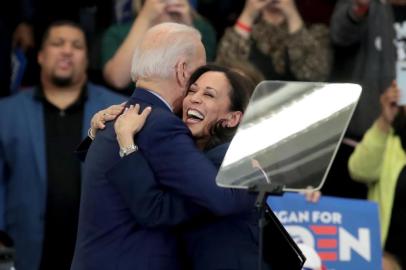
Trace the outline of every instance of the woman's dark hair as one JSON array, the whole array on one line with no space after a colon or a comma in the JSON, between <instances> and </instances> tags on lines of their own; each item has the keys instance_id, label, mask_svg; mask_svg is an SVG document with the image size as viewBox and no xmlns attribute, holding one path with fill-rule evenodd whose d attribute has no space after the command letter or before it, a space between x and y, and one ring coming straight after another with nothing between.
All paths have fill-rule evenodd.
<instances>
[{"instance_id":1,"label":"woman's dark hair","mask_svg":"<svg viewBox=\"0 0 406 270\"><path fill-rule=\"evenodd\" d=\"M230 111L239 111L244 112L247 106L251 94L255 86L252 81L232 69L214 64L207 64L200 67L193 72L187 84L187 90L194 83L206 72L222 72L227 79L230 85L230 90L229 94L230 102ZM222 119L210 128L210 133L211 137L206 145L204 150L208 150L216 146L226 142L230 142L236 132L238 125L235 127L227 127L224 125Z\"/></svg>"}]
</instances>

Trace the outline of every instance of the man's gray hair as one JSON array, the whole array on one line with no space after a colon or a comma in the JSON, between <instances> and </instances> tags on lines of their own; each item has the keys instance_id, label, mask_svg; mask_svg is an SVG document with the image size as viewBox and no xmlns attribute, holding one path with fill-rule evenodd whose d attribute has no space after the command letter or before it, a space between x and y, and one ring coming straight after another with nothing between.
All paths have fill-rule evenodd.
<instances>
[{"instance_id":1,"label":"man's gray hair","mask_svg":"<svg viewBox=\"0 0 406 270\"><path fill-rule=\"evenodd\" d=\"M201 35L197 30L192 27L176 23L163 23L153 27L147 31L142 42L135 48L132 61L131 76L134 82L140 79L148 79L152 78L169 79L174 75L176 65L180 57L184 56L188 59L193 58L197 52L196 40L201 40Z\"/></svg>"}]
</instances>

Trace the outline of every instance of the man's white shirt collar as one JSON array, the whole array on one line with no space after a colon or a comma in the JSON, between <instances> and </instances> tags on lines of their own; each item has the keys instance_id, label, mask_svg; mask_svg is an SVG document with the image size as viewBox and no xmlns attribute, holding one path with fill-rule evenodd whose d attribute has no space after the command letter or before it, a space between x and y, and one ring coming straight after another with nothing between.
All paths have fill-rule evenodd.
<instances>
[{"instance_id":1,"label":"man's white shirt collar","mask_svg":"<svg viewBox=\"0 0 406 270\"><path fill-rule=\"evenodd\" d=\"M158 94L154 92L149 90L150 94L151 93L161 100L171 111L172 113L173 111L173 110L169 103L162 97Z\"/></svg>"}]
</instances>

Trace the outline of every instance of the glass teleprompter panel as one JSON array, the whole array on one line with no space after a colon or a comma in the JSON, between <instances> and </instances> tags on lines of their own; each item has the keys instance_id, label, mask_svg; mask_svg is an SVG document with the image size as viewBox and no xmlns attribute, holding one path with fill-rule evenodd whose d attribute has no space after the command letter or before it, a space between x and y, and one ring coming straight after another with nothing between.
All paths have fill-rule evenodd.
<instances>
[{"instance_id":1,"label":"glass teleprompter panel","mask_svg":"<svg viewBox=\"0 0 406 270\"><path fill-rule=\"evenodd\" d=\"M257 86L251 98L245 114L235 136L230 145L216 179L218 186L234 188L248 188L261 183L272 183L284 186L284 191L300 191L310 186L319 190L323 184L348 124L361 94L361 87L355 84L300 82L264 81Z\"/></svg>"}]
</instances>

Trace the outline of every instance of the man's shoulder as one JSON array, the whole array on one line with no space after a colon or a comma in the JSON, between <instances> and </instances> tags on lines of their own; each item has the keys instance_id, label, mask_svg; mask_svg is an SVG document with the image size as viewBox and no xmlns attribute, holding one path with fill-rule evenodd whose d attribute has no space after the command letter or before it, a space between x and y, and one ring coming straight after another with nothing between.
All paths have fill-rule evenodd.
<instances>
[{"instance_id":1,"label":"man's shoulder","mask_svg":"<svg viewBox=\"0 0 406 270\"><path fill-rule=\"evenodd\" d=\"M30 89L20 91L20 92L10 96L5 97L0 99L0 110L2 110L7 109L11 107L15 109L13 109L15 112L16 108L14 106L18 103L22 102L24 100L34 100L34 88L28 88Z\"/></svg>"},{"instance_id":2,"label":"man's shoulder","mask_svg":"<svg viewBox=\"0 0 406 270\"><path fill-rule=\"evenodd\" d=\"M150 106L152 110L144 126L138 136L141 145L149 144L151 143L155 145L170 138L175 138L172 136L181 135L191 136L189 130L180 118L171 111L164 102L155 95L139 88L130 99L129 103L134 104L139 104L142 111L145 107Z\"/></svg>"},{"instance_id":3,"label":"man's shoulder","mask_svg":"<svg viewBox=\"0 0 406 270\"><path fill-rule=\"evenodd\" d=\"M33 113L38 112L41 103L37 101L34 97L34 89L28 89L7 97L0 99L0 133L8 132L6 133L21 131L21 127L23 129L27 128L28 121L32 121Z\"/></svg>"},{"instance_id":4,"label":"man's shoulder","mask_svg":"<svg viewBox=\"0 0 406 270\"><path fill-rule=\"evenodd\" d=\"M101 98L111 101L110 103L121 102L127 99L125 96L114 92L114 91L105 87L104 86L95 84L91 82L88 82L87 85L88 91L90 98L98 97Z\"/></svg>"},{"instance_id":5,"label":"man's shoulder","mask_svg":"<svg viewBox=\"0 0 406 270\"><path fill-rule=\"evenodd\" d=\"M101 95L111 96L124 98L126 97L122 95L114 92L114 91L102 85L93 83L92 82L88 82L87 85L88 91L96 92L97 93Z\"/></svg>"},{"instance_id":6,"label":"man's shoulder","mask_svg":"<svg viewBox=\"0 0 406 270\"><path fill-rule=\"evenodd\" d=\"M165 144L165 142L171 141L174 137L181 138L177 136L180 136L186 138L191 137L190 131L180 118L171 112L161 107L157 106L152 106L152 110L144 126L141 131L138 135L138 141L141 147L142 148L148 145L148 147L155 147L159 145Z\"/></svg>"},{"instance_id":7,"label":"man's shoulder","mask_svg":"<svg viewBox=\"0 0 406 270\"><path fill-rule=\"evenodd\" d=\"M149 120L148 122L156 128L164 130L165 129L170 129L172 130L177 129L188 130L188 129L181 119L173 113L160 107L155 106L157 107L152 107L152 110L149 116Z\"/></svg>"},{"instance_id":8,"label":"man's shoulder","mask_svg":"<svg viewBox=\"0 0 406 270\"><path fill-rule=\"evenodd\" d=\"M141 110L148 106L149 106L153 109L148 117L147 124L155 123L159 123L160 125L165 126L175 124L180 126L185 127L185 126L181 119L172 112L163 101L158 98L153 94L146 91L140 90L134 90L143 92L138 95L132 96L129 102L131 104L138 104L141 106Z\"/></svg>"}]
</instances>

